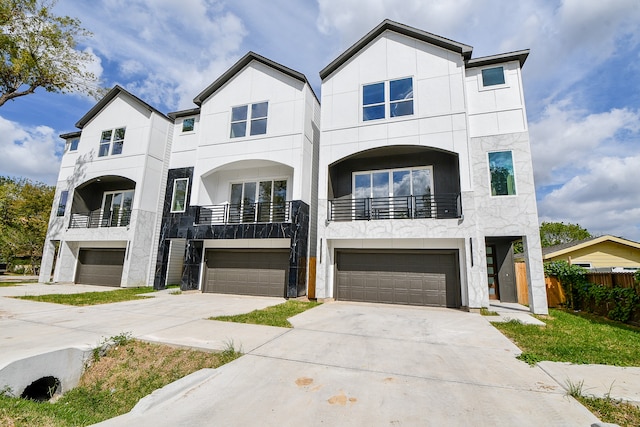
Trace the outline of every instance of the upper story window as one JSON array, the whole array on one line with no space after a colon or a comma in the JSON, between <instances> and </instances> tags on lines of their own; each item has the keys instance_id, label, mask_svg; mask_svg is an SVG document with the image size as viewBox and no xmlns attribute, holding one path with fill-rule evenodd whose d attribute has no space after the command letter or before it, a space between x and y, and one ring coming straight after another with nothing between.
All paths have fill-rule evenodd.
<instances>
[{"instance_id":1,"label":"upper story window","mask_svg":"<svg viewBox=\"0 0 640 427\"><path fill-rule=\"evenodd\" d=\"M69 140L68 139L67 145L68 143L68 151L76 151L78 148L79 142L79 138L73 138Z\"/></svg>"},{"instance_id":2,"label":"upper story window","mask_svg":"<svg viewBox=\"0 0 640 427\"><path fill-rule=\"evenodd\" d=\"M230 138L244 137L248 134L252 136L257 135L266 134L268 109L268 102L262 102L253 104L234 107L232 108L231 123L231 129Z\"/></svg>"},{"instance_id":3,"label":"upper story window","mask_svg":"<svg viewBox=\"0 0 640 427\"><path fill-rule=\"evenodd\" d=\"M115 128L117 129L103 131L101 137L99 151L98 156L101 157L109 155L109 154L114 155L122 153L125 134L125 128Z\"/></svg>"},{"instance_id":4,"label":"upper story window","mask_svg":"<svg viewBox=\"0 0 640 427\"><path fill-rule=\"evenodd\" d=\"M185 212L186 208L186 200L189 178L180 178L174 180L173 192L172 196L171 209L171 213L178 213Z\"/></svg>"},{"instance_id":5,"label":"upper story window","mask_svg":"<svg viewBox=\"0 0 640 427\"><path fill-rule=\"evenodd\" d=\"M414 114L413 101L413 78L407 78L376 83L363 86L363 121L373 120L410 115Z\"/></svg>"},{"instance_id":6,"label":"upper story window","mask_svg":"<svg viewBox=\"0 0 640 427\"><path fill-rule=\"evenodd\" d=\"M191 117L192 118L187 118L183 119L182 126L182 132L190 132L194 131L195 125L195 118Z\"/></svg>"},{"instance_id":7,"label":"upper story window","mask_svg":"<svg viewBox=\"0 0 640 427\"><path fill-rule=\"evenodd\" d=\"M515 177L512 152L510 151L502 151L500 152L492 152L488 153L490 175L491 187L491 196L516 195Z\"/></svg>"},{"instance_id":8,"label":"upper story window","mask_svg":"<svg viewBox=\"0 0 640 427\"><path fill-rule=\"evenodd\" d=\"M66 190L60 193L59 203L58 206L56 216L64 216L65 214L68 197L68 191Z\"/></svg>"},{"instance_id":9,"label":"upper story window","mask_svg":"<svg viewBox=\"0 0 640 427\"><path fill-rule=\"evenodd\" d=\"M500 85L505 85L505 78L504 69L501 65L500 67L488 68L482 70L482 81L483 87L493 86Z\"/></svg>"}]
</instances>

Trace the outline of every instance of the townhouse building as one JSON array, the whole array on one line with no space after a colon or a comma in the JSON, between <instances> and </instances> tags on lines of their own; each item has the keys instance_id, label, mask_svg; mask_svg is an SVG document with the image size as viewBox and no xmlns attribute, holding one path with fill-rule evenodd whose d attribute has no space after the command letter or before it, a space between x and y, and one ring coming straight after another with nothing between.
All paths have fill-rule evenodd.
<instances>
[{"instance_id":1,"label":"townhouse building","mask_svg":"<svg viewBox=\"0 0 640 427\"><path fill-rule=\"evenodd\" d=\"M250 51L193 99L195 108L164 114L117 86L76 124L80 131L62 135L66 143L39 280L124 286L152 285L159 289L172 284L205 292L344 300L475 309L488 306L490 300L517 301L512 243L522 240L527 266L530 308L535 313L547 313L531 156L521 71L529 52L525 50L472 59L472 47L387 19L321 70L321 104L305 75Z\"/></svg>"}]
</instances>

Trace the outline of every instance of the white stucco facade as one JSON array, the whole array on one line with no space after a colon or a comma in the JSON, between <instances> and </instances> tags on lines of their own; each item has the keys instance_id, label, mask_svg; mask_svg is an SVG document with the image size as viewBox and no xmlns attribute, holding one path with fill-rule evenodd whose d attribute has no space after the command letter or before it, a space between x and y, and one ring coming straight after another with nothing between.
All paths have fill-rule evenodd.
<instances>
[{"instance_id":1,"label":"white stucco facade","mask_svg":"<svg viewBox=\"0 0 640 427\"><path fill-rule=\"evenodd\" d=\"M149 266L155 255L158 201L163 192L162 177L166 172L165 159L169 145L170 119L117 86L84 117L78 122L81 132L71 135L69 139L79 138L76 150L71 150L68 143L62 160L50 222L43 253L40 281L74 282L78 269L78 257L80 249L125 249L121 287L147 286L151 281ZM119 190L133 191L133 197L127 215L127 220L105 226L104 193L118 194ZM113 154L113 141L109 147L109 153L100 157L100 145L103 132L125 129L121 153ZM67 202L62 215L57 215L62 191L68 192ZM90 224L87 219L88 212L94 212L94 223L101 220L104 224ZM87 188L87 193L81 195L81 188Z\"/></svg>"},{"instance_id":2,"label":"white stucco facade","mask_svg":"<svg viewBox=\"0 0 640 427\"><path fill-rule=\"evenodd\" d=\"M443 42L438 38L386 21L322 71L322 125L319 167L317 298L336 298L336 252L342 249L359 250L404 250L457 249L461 306L472 308L488 307L489 299L485 242L492 238L523 239L530 255L528 262L531 310L537 313L547 313L546 298L540 253L537 212L520 65L517 56L489 60L484 67L475 65L483 62L470 59L470 47L449 41ZM416 152L443 152L456 160L457 172L462 213L456 218L375 219L363 221L335 221L330 218L330 200L341 180L329 172L361 155L360 164L351 168L353 176L359 171L387 169L378 165L367 166L367 156L372 157L376 150L393 147L409 147ZM413 114L365 121L363 90L366 85L412 78ZM488 158L488 152L512 152L517 191L515 195L492 196ZM482 68L504 67L505 84L487 87L482 85ZM434 174L442 173L443 168L436 168ZM435 193L439 190L436 178Z\"/></svg>"}]
</instances>

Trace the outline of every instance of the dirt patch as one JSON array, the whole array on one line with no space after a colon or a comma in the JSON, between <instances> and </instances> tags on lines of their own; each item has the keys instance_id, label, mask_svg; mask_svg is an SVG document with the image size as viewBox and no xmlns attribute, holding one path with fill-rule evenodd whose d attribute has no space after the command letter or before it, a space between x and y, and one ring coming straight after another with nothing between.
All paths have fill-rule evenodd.
<instances>
[{"instance_id":1,"label":"dirt patch","mask_svg":"<svg viewBox=\"0 0 640 427\"><path fill-rule=\"evenodd\" d=\"M328 399L328 403L332 405L335 405L346 406L348 402L351 405L357 402L357 398L353 397L347 397L343 391L339 391L341 392L337 395L335 395Z\"/></svg>"}]
</instances>

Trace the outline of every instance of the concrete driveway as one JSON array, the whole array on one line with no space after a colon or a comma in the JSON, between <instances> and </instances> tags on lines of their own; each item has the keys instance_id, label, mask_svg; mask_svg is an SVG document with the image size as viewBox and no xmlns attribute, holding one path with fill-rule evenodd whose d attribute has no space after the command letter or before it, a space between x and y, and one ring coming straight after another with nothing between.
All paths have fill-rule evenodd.
<instances>
[{"instance_id":1,"label":"concrete driveway","mask_svg":"<svg viewBox=\"0 0 640 427\"><path fill-rule=\"evenodd\" d=\"M359 426L588 426L599 421L588 410L566 395L560 385L538 367L533 368L514 358L520 351L479 315L455 310L351 303L328 303L292 318L294 329L265 328L264 342L239 359L216 370L202 371L158 391L141 401L132 412L99 424L103 426L223 425L228 426L299 426L304 425ZM241 327L235 331L242 342Z\"/></svg>"}]
</instances>

